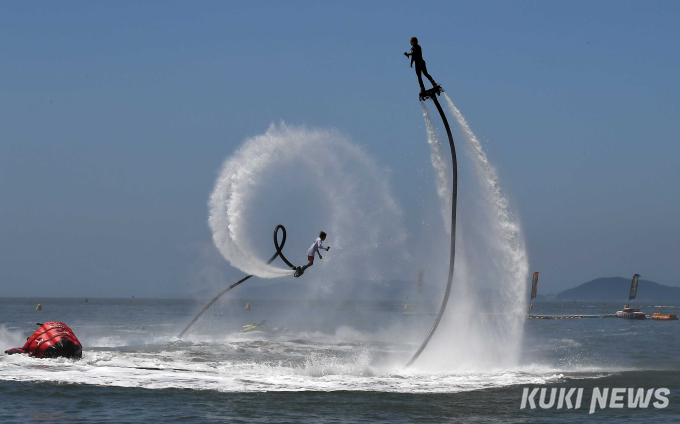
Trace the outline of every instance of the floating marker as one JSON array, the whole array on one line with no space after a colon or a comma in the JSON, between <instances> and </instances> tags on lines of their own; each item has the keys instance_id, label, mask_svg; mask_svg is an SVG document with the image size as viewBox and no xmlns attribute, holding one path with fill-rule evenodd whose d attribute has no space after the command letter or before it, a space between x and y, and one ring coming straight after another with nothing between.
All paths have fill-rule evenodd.
<instances>
[{"instance_id":1,"label":"floating marker","mask_svg":"<svg viewBox=\"0 0 680 424\"><path fill-rule=\"evenodd\" d=\"M250 310L250 303L247 303L245 308L246 310Z\"/></svg>"},{"instance_id":2,"label":"floating marker","mask_svg":"<svg viewBox=\"0 0 680 424\"><path fill-rule=\"evenodd\" d=\"M613 318L617 316L614 314L606 314L602 315L527 315L527 319L572 319L593 318Z\"/></svg>"},{"instance_id":3,"label":"floating marker","mask_svg":"<svg viewBox=\"0 0 680 424\"><path fill-rule=\"evenodd\" d=\"M36 307L36 311L41 311L42 309L41 303L40 305L39 303Z\"/></svg>"}]
</instances>

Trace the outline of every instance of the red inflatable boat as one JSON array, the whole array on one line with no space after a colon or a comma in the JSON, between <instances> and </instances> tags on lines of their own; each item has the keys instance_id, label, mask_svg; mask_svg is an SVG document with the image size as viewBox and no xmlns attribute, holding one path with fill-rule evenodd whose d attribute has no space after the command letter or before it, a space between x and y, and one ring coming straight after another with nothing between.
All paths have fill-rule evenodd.
<instances>
[{"instance_id":1,"label":"red inflatable boat","mask_svg":"<svg viewBox=\"0 0 680 424\"><path fill-rule=\"evenodd\" d=\"M47 322L49 323L39 324L40 328L29 337L23 348L15 348L5 351L6 354L13 354L24 353L37 358L49 358L64 357L74 359L80 359L82 356L82 345L69 327L63 323L59 322Z\"/></svg>"}]
</instances>

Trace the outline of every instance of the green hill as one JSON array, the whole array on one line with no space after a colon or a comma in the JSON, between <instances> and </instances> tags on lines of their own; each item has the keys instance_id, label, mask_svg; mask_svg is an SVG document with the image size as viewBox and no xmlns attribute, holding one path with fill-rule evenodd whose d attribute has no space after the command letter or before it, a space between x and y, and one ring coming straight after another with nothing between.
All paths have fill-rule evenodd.
<instances>
[{"instance_id":1,"label":"green hill","mask_svg":"<svg viewBox=\"0 0 680 424\"><path fill-rule=\"evenodd\" d=\"M566 290L556 295L556 298L563 300L611 301L627 301L629 293L632 278L614 277L608 278L599 278L582 284L574 288ZM662 285L654 282L640 279L639 281L636 300L645 301L674 302L680 301L680 287L674 287Z\"/></svg>"}]
</instances>

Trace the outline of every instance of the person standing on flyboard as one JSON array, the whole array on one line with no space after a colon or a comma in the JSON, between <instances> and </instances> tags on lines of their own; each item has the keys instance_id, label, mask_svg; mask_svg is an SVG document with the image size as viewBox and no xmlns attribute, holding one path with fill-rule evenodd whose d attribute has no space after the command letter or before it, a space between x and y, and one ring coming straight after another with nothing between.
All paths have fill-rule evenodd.
<instances>
[{"instance_id":1,"label":"person standing on flyboard","mask_svg":"<svg viewBox=\"0 0 680 424\"><path fill-rule=\"evenodd\" d=\"M422 56L422 50L420 46L416 37L413 37L409 40L412 46L411 53L405 52L404 55L411 58L411 66L412 68L415 62L415 69L421 89L421 93L425 91L425 87L422 78L421 73L425 75L433 85L435 89L438 85L430 75L427 71L426 64Z\"/></svg>"}]
</instances>

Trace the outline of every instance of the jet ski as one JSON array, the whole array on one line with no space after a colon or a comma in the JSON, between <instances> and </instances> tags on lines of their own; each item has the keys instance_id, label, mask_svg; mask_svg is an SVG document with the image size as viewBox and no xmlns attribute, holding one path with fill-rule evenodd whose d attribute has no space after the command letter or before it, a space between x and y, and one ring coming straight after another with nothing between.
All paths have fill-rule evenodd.
<instances>
[{"instance_id":1,"label":"jet ski","mask_svg":"<svg viewBox=\"0 0 680 424\"><path fill-rule=\"evenodd\" d=\"M287 328L283 327L277 327L273 328L267 325L266 324L267 320L264 320L258 323L253 323L244 325L240 331L241 333L262 332L268 334L278 334L287 331Z\"/></svg>"}]
</instances>

